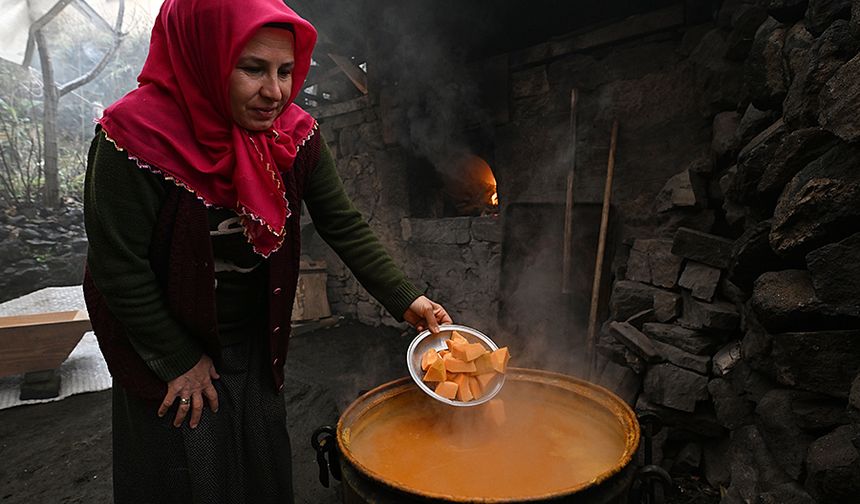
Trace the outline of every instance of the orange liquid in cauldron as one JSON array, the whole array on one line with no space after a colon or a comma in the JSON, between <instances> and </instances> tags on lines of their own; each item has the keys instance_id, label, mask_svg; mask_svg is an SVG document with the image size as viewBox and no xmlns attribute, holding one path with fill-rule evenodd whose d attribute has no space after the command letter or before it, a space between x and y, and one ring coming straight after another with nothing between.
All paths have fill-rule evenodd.
<instances>
[{"instance_id":1,"label":"orange liquid in cauldron","mask_svg":"<svg viewBox=\"0 0 860 504\"><path fill-rule=\"evenodd\" d=\"M509 380L498 397L505 402L506 420L502 425L493 425L480 406L461 408L448 406L421 395L405 394L387 401L386 407L372 410L351 433L349 447L358 463L393 485L434 495L446 495L464 498L515 498L537 497L585 486L598 476L620 466L626 439L618 422L609 412L596 409L583 400L572 401L547 389Z\"/></svg>"}]
</instances>

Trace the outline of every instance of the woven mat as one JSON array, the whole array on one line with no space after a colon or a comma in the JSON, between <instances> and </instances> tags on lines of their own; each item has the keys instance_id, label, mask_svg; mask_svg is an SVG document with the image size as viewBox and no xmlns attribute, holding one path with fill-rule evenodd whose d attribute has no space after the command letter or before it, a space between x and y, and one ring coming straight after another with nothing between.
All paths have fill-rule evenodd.
<instances>
[{"instance_id":1,"label":"woven mat","mask_svg":"<svg viewBox=\"0 0 860 504\"><path fill-rule=\"evenodd\" d=\"M61 381L59 396L53 398L21 401L19 397L23 374L5 377L0 377L0 410L21 405L58 401L75 394L105 390L111 388L111 378L93 332L87 332L58 370ZM53 287L40 290L19 298L0 304L0 316L21 315L26 314L85 309L81 286Z\"/></svg>"}]
</instances>

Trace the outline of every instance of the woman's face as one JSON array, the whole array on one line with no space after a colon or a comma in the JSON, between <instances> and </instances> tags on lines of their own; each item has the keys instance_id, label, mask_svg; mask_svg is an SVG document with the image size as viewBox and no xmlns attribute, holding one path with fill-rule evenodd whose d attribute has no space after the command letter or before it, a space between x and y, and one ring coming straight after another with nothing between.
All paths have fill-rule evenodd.
<instances>
[{"instance_id":1,"label":"woman's face","mask_svg":"<svg viewBox=\"0 0 860 504\"><path fill-rule=\"evenodd\" d=\"M242 51L230 76L229 89L232 117L239 126L252 131L268 130L289 101L292 85L292 73L295 61L294 54L294 35L289 30L264 26L253 36Z\"/></svg>"}]
</instances>

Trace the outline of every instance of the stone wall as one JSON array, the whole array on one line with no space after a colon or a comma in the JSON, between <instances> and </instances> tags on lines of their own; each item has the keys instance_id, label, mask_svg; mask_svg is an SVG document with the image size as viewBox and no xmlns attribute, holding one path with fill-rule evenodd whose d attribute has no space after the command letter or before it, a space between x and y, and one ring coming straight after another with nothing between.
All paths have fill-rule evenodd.
<instances>
[{"instance_id":1,"label":"stone wall","mask_svg":"<svg viewBox=\"0 0 860 504\"><path fill-rule=\"evenodd\" d=\"M412 282L429 296L442 302L458 322L492 330L496 325L501 228L498 216L462 217L427 219L410 217L407 186L408 163L406 155L398 148L381 148L381 127L372 112L363 109L321 120L323 134L331 146L347 191L353 202ZM309 218L303 217L303 254L315 260L326 260L328 267L328 297L334 314L353 317L365 323L393 325L397 323L358 283L346 266L316 234Z\"/></svg>"},{"instance_id":2,"label":"stone wall","mask_svg":"<svg viewBox=\"0 0 860 504\"><path fill-rule=\"evenodd\" d=\"M710 161L693 165L669 178L655 200L656 213L670 219L689 211L712 212L717 218L706 225L682 227L669 235L638 235L629 243L612 292L611 315L601 335L600 350L610 361L604 372L625 376L638 412L656 411L668 426L657 440L662 465L677 471L699 470L712 485L727 488L721 503L855 503L860 493L860 286L860 145L860 31L860 3L846 1L812 1L725 2L717 24L703 39L723 42L709 49L718 57L710 67L734 69L745 85L734 101L713 116Z\"/></svg>"},{"instance_id":3,"label":"stone wall","mask_svg":"<svg viewBox=\"0 0 860 504\"><path fill-rule=\"evenodd\" d=\"M45 287L76 285L82 282L87 246L81 205L72 205L57 211L40 210L33 208L12 208L0 212L0 271L2 275L0 282L0 303Z\"/></svg>"},{"instance_id":4,"label":"stone wall","mask_svg":"<svg viewBox=\"0 0 860 504\"><path fill-rule=\"evenodd\" d=\"M677 24L655 33L647 32L622 43L605 44L598 35L578 36L589 44L587 50L551 47L549 43L469 64L479 76L469 83L440 81L429 90L410 84L408 76L399 76L395 86L379 78L381 88L361 99L314 109L351 197L409 276L452 311L456 320L492 330L498 326L498 294L502 232L512 207L522 204L564 205L566 176L572 167L571 89L578 90L575 199L578 204L601 203L612 121L617 118L621 124L613 198L614 213L625 237L659 228L667 234L685 223L696 227L698 220L713 221L713 212L695 210L669 220L653 213L653 201L667 177L699 162L710 146L712 117L729 91L718 87L704 91L695 84L708 59L705 29L684 27L681 15ZM415 155L425 156L430 147L444 147L451 136L461 148L470 128L480 130L486 152L479 153L489 161L497 181L501 207L498 218L471 218L472 242L463 242L465 219L420 222L410 213L408 185ZM392 323L350 277L348 272L326 248L312 238L306 242L305 254L331 263L329 297L335 312L356 315L368 323ZM471 109L434 111L449 105L444 96L454 88L482 95L482 104L473 103ZM551 269L559 265L543 263L543 251L536 246L531 273L536 277L556 275ZM456 118L439 138L425 138L439 119L425 114ZM429 226L439 235L424 242L409 232ZM476 239L475 225L492 228L493 240ZM563 214L538 225L563 231ZM532 292L534 296L555 302L559 286L546 286L552 293ZM565 337L553 328L534 337L550 338ZM590 279L577 287L590 295ZM426 90L430 97L409 94L413 89ZM739 94L740 82L737 78L732 91ZM616 28L621 34L635 23ZM477 129L473 121L484 120Z\"/></svg>"}]
</instances>

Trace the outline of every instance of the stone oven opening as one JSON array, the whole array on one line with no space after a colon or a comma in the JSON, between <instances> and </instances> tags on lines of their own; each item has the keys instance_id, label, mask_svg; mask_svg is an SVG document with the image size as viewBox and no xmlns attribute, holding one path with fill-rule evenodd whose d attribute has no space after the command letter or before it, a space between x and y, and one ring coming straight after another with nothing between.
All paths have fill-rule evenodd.
<instances>
[{"instance_id":1,"label":"stone oven opening","mask_svg":"<svg viewBox=\"0 0 860 504\"><path fill-rule=\"evenodd\" d=\"M471 217L497 215L499 211L499 201L497 181L491 164L492 151L477 145L456 150L433 161L415 156L409 163L411 167L407 181L410 199L409 209L411 217L422 218Z\"/></svg>"},{"instance_id":2,"label":"stone oven opening","mask_svg":"<svg viewBox=\"0 0 860 504\"><path fill-rule=\"evenodd\" d=\"M441 170L425 159L415 158L412 162L408 184L410 199L409 207L411 218L434 218L497 215L499 208L499 201L496 180L491 167L482 157L471 153L462 153L449 158Z\"/></svg>"},{"instance_id":3,"label":"stone oven opening","mask_svg":"<svg viewBox=\"0 0 860 504\"><path fill-rule=\"evenodd\" d=\"M469 153L455 156L450 160L452 171L442 172L444 198L452 205L457 216L472 216L494 214L498 212L498 200L497 183L490 166L482 157Z\"/></svg>"}]
</instances>

